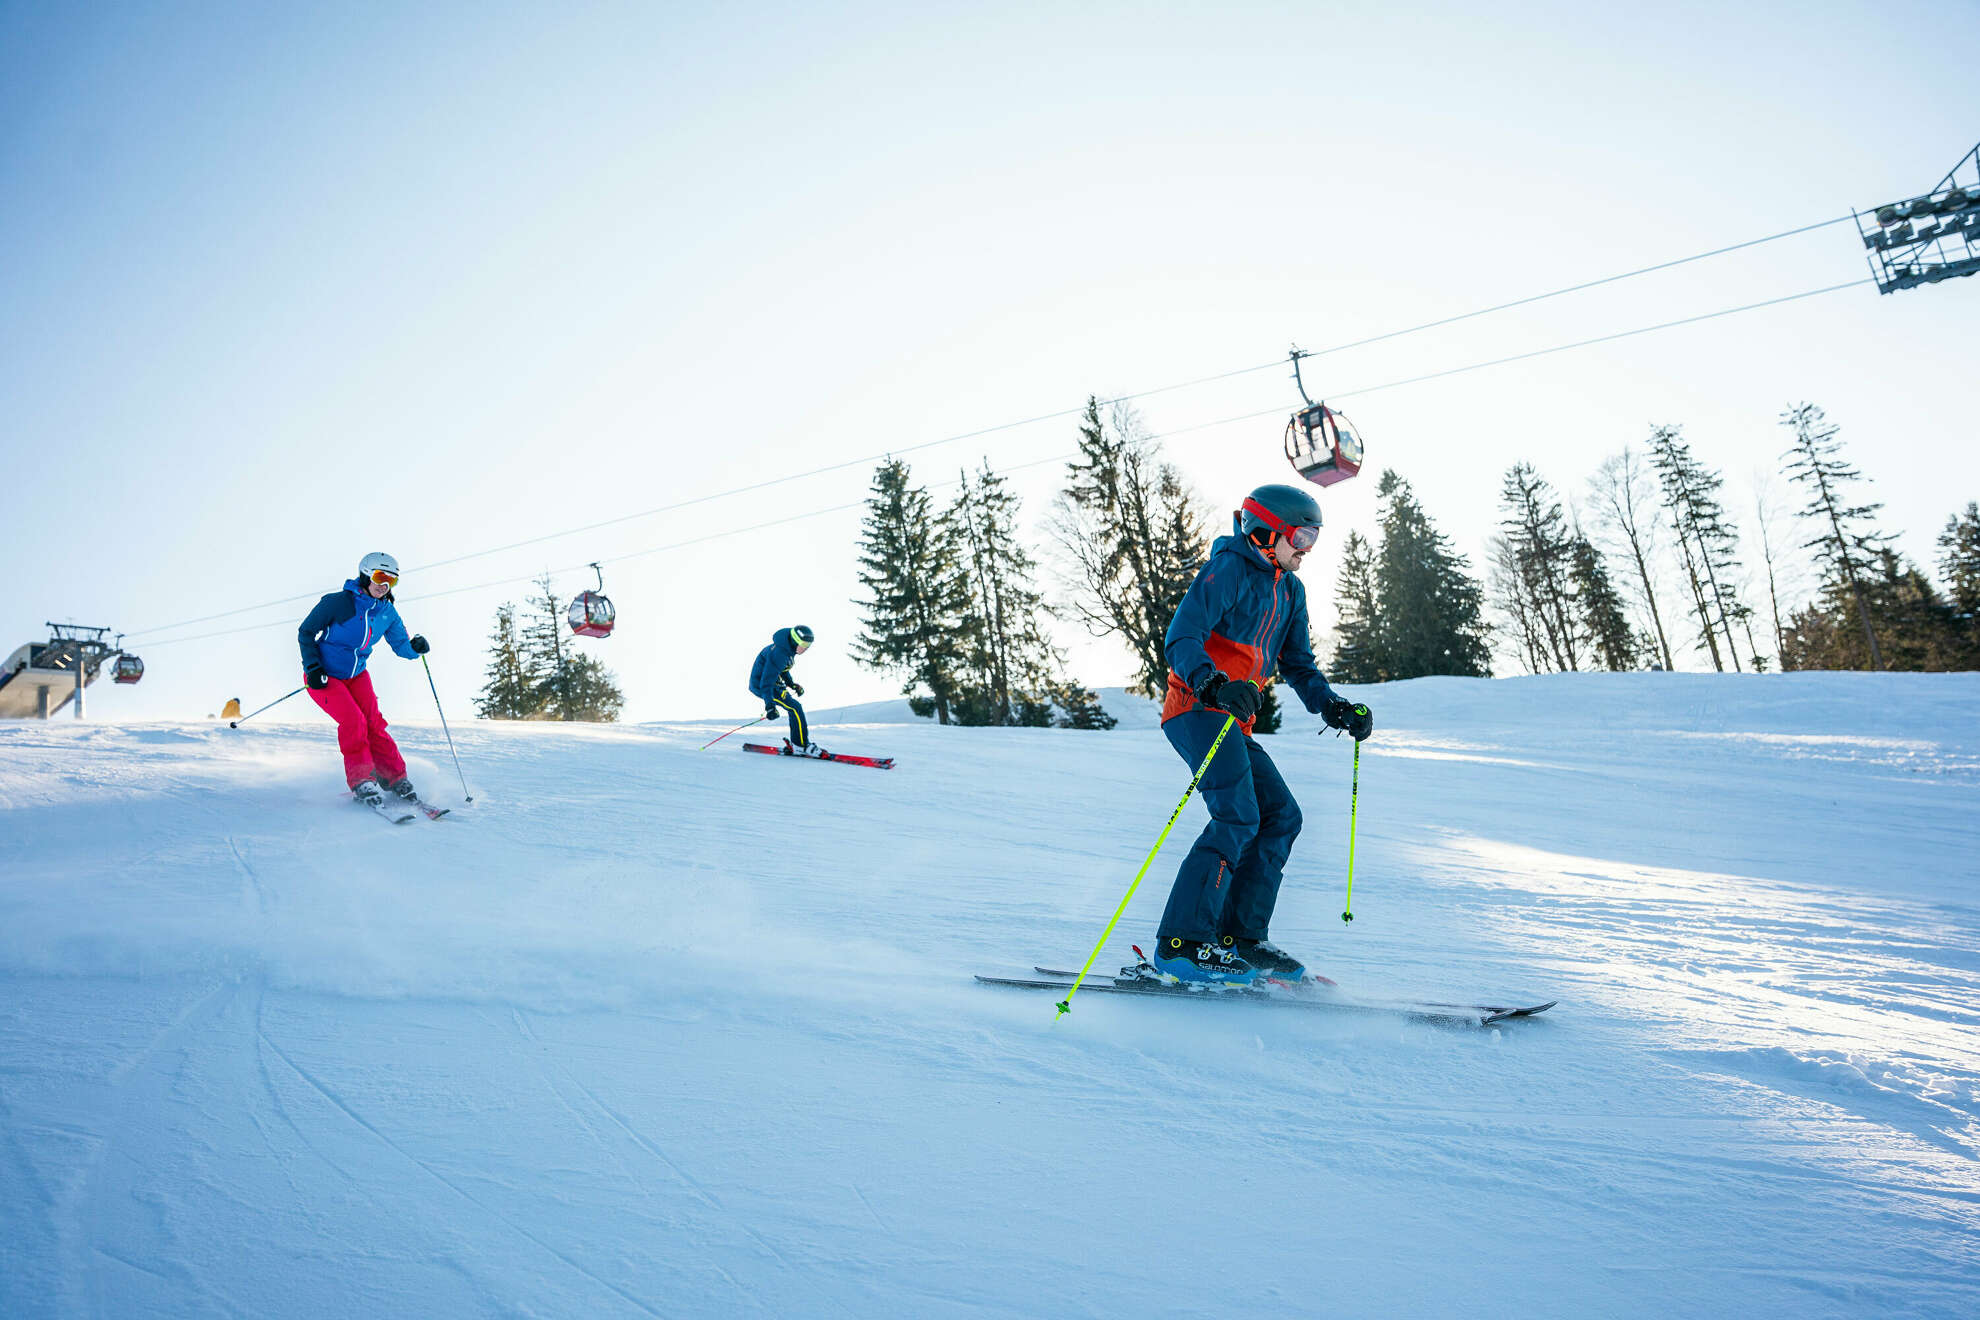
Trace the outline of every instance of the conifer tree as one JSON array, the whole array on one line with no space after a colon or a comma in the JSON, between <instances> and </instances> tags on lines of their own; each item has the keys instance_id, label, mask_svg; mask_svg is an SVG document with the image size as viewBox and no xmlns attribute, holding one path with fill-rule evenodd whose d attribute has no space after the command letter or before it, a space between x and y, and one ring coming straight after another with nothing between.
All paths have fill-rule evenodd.
<instances>
[{"instance_id":1,"label":"conifer tree","mask_svg":"<svg viewBox=\"0 0 1980 1320\"><path fill-rule=\"evenodd\" d=\"M1964 659L1961 668L1980 667L1980 503L1970 502L1963 513L1949 517L1946 527L1938 539L1940 572L1963 638Z\"/></svg>"},{"instance_id":2,"label":"conifer tree","mask_svg":"<svg viewBox=\"0 0 1980 1320\"><path fill-rule=\"evenodd\" d=\"M486 680L476 703L479 716L484 719L517 720L534 718L540 710L539 690L541 681L526 670L515 622L514 603L505 603L498 608L494 633L491 637Z\"/></svg>"},{"instance_id":3,"label":"conifer tree","mask_svg":"<svg viewBox=\"0 0 1980 1320\"><path fill-rule=\"evenodd\" d=\"M1794 432L1794 444L1783 456L1787 478L1807 488L1810 496L1800 515L1817 523L1821 531L1803 545L1814 550L1827 578L1835 578L1847 591L1864 633L1870 669L1884 668L1860 571L1892 540L1890 536L1877 530L1872 520L1881 503L1847 504L1844 487L1863 479L1860 472L1840 458L1839 428L1826 422L1824 410L1805 402L1781 414L1781 424Z\"/></svg>"},{"instance_id":4,"label":"conifer tree","mask_svg":"<svg viewBox=\"0 0 1980 1320\"><path fill-rule=\"evenodd\" d=\"M1868 636L1859 624L1858 600L1875 621L1882 667L1896 671L1943 671L1971 667L1976 660L1956 608L1939 595L1932 583L1888 546L1878 546L1873 560L1859 564L1856 591L1840 573L1829 574L1816 601L1794 614L1787 626L1783 662L1790 669L1860 670L1869 666Z\"/></svg>"},{"instance_id":5,"label":"conifer tree","mask_svg":"<svg viewBox=\"0 0 1980 1320\"><path fill-rule=\"evenodd\" d=\"M1118 721L1105 711L1096 694L1074 681L1064 680L1053 690L1053 700L1060 712L1056 727L1080 730L1107 730L1115 727Z\"/></svg>"},{"instance_id":6,"label":"conifer tree","mask_svg":"<svg viewBox=\"0 0 1980 1320\"><path fill-rule=\"evenodd\" d=\"M1731 631L1735 621L1745 616L1747 608L1738 599L1734 575L1739 566L1736 535L1717 497L1724 479L1694 458L1676 426L1657 426L1649 440L1651 459L1684 565L1701 634L1717 670L1723 671L1728 659L1736 671L1741 669Z\"/></svg>"},{"instance_id":7,"label":"conifer tree","mask_svg":"<svg viewBox=\"0 0 1980 1320\"><path fill-rule=\"evenodd\" d=\"M1483 676L1489 675L1489 636L1483 617L1483 593L1465 557L1455 552L1421 507L1407 481L1392 470L1384 470L1380 480L1382 542L1374 562L1374 604L1381 643L1380 669L1383 678L1402 679L1434 675Z\"/></svg>"},{"instance_id":8,"label":"conifer tree","mask_svg":"<svg viewBox=\"0 0 1980 1320\"><path fill-rule=\"evenodd\" d=\"M1344 544L1336 581L1336 646L1327 671L1333 682L1350 684L1377 683L1389 674L1390 662L1383 641L1375 593L1375 568L1373 550L1359 532L1351 530Z\"/></svg>"},{"instance_id":9,"label":"conifer tree","mask_svg":"<svg viewBox=\"0 0 1980 1320\"><path fill-rule=\"evenodd\" d=\"M1279 696L1280 680L1276 676L1261 689L1261 702L1255 714L1253 734L1276 734L1282 728L1283 706Z\"/></svg>"},{"instance_id":10,"label":"conifer tree","mask_svg":"<svg viewBox=\"0 0 1980 1320\"><path fill-rule=\"evenodd\" d=\"M1595 659L1605 668L1614 671L1634 670L1638 662L1638 635L1632 627L1599 552L1591 542L1577 531L1572 542L1570 572L1576 587L1582 627Z\"/></svg>"},{"instance_id":11,"label":"conifer tree","mask_svg":"<svg viewBox=\"0 0 1980 1320\"><path fill-rule=\"evenodd\" d=\"M959 672L964 662L960 637L968 611L969 587L953 522L934 516L926 489L911 486L908 464L891 458L876 468L859 545L859 579L870 598L855 602L863 610L862 627L853 644L854 659L869 668L904 676L903 691L919 714L933 713L941 724L951 723L960 693Z\"/></svg>"},{"instance_id":12,"label":"conifer tree","mask_svg":"<svg viewBox=\"0 0 1980 1320\"><path fill-rule=\"evenodd\" d=\"M1120 636L1136 659L1138 672L1130 689L1151 697L1164 691L1168 669L1163 644L1170 620L1207 552L1205 530L1197 499L1174 467L1161 461L1159 448L1131 407L1118 403L1104 420L1096 397L1090 397L1081 421L1078 455L1067 467L1067 484L1055 503L1052 522L1069 589L1068 613L1096 636Z\"/></svg>"},{"instance_id":13,"label":"conifer tree","mask_svg":"<svg viewBox=\"0 0 1980 1320\"><path fill-rule=\"evenodd\" d=\"M961 541L968 606L959 631L958 714L961 724L1050 725L1054 674L1065 661L1043 632L1044 602L1034 583L1035 563L1017 536L1020 501L985 461L975 477L963 473L957 498L945 516L946 525Z\"/></svg>"}]
</instances>

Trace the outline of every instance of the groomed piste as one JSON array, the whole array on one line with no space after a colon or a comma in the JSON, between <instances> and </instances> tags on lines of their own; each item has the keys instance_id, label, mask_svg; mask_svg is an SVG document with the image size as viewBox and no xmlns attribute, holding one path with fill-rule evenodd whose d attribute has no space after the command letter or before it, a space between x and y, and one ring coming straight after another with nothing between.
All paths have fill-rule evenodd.
<instances>
[{"instance_id":1,"label":"groomed piste","mask_svg":"<svg viewBox=\"0 0 1980 1320\"><path fill-rule=\"evenodd\" d=\"M1350 745L1293 716L1270 746L1307 811L1272 936L1355 995L1559 1005L1541 1017L1495 1028L1093 994L1055 1023L1054 995L984 988L973 976L1081 966L1186 778L1145 708L1109 692L1113 733L952 728L819 711L834 750L896 757L888 774L699 747L726 724L453 726L475 802L466 805L438 726L398 725L415 779L452 816L394 828L349 803L326 723L0 723L0 1316L617 1316L1975 1316L1980 1293L1980 675L1621 675L1412 682L1363 691L1382 717L1363 754L1353 925L1341 923ZM1192 805L1098 965L1131 961L1202 812Z\"/></svg>"}]
</instances>

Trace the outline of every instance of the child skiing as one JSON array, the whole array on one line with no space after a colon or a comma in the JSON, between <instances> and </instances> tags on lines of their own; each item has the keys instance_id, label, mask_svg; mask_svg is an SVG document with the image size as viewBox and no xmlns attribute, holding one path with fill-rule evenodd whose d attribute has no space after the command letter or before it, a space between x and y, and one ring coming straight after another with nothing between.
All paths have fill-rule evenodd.
<instances>
[{"instance_id":1,"label":"child skiing","mask_svg":"<svg viewBox=\"0 0 1980 1320\"><path fill-rule=\"evenodd\" d=\"M749 691L765 703L765 720L774 720L781 714L788 716L789 736L783 743L783 754L822 757L824 751L811 741L803 709L796 698L803 696L804 688L790 677L790 670L795 661L814 641L814 632L809 626L799 625L775 632L770 643L756 656L749 683Z\"/></svg>"},{"instance_id":2,"label":"child skiing","mask_svg":"<svg viewBox=\"0 0 1980 1320\"><path fill-rule=\"evenodd\" d=\"M358 576L319 601L299 627L298 635L306 685L311 699L335 721L348 784L359 803L380 808L387 790L410 803L418 803L417 792L406 776L406 766L378 708L366 663L373 647L381 637L400 656L414 660L431 650L424 636L409 636L395 609L392 589L399 577L398 563L389 554L371 553L362 558Z\"/></svg>"},{"instance_id":3,"label":"child skiing","mask_svg":"<svg viewBox=\"0 0 1980 1320\"><path fill-rule=\"evenodd\" d=\"M1334 692L1313 660L1304 587L1295 575L1318 536L1322 513L1310 492L1297 486L1268 485L1253 490L1183 598L1165 636L1170 671L1161 722L1166 737L1192 770L1202 763L1229 717L1238 721L1201 778L1200 791L1212 818L1181 865L1159 927L1152 963L1158 972L1177 981L1247 983L1261 976L1297 981L1305 974L1301 964L1271 943L1267 933L1288 855L1301 826L1302 814L1271 759L1250 735L1265 686L1282 674L1309 710L1360 741L1373 730L1368 707L1351 703Z\"/></svg>"}]
</instances>

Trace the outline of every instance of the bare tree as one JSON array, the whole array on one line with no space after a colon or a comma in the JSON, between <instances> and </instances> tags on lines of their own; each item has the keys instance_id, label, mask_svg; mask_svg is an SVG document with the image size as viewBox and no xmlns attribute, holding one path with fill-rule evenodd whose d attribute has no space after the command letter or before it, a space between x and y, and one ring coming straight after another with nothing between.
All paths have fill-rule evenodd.
<instances>
[{"instance_id":1,"label":"bare tree","mask_svg":"<svg viewBox=\"0 0 1980 1320\"><path fill-rule=\"evenodd\" d=\"M1520 549L1508 536L1495 536L1490 543L1489 580L1493 596L1503 610L1508 622L1499 629L1512 637L1519 661L1530 674L1553 673L1558 667L1553 660L1539 606L1529 587L1529 578Z\"/></svg>"},{"instance_id":2,"label":"bare tree","mask_svg":"<svg viewBox=\"0 0 1980 1320\"><path fill-rule=\"evenodd\" d=\"M1783 616L1780 601L1783 591L1790 589L1789 566L1783 558L1783 548L1779 544L1779 530L1790 513L1781 506L1778 486L1771 473L1763 469L1756 472L1753 476L1755 524L1760 541L1777 661L1783 668L1785 656Z\"/></svg>"},{"instance_id":3,"label":"bare tree","mask_svg":"<svg viewBox=\"0 0 1980 1320\"><path fill-rule=\"evenodd\" d=\"M1529 463L1520 462L1509 469L1501 486L1502 538L1512 551L1516 576L1500 579L1504 588L1519 598L1503 602L1519 630L1535 625L1546 642L1551 671L1579 670L1578 596L1571 569L1573 547L1571 529L1552 487Z\"/></svg>"},{"instance_id":4,"label":"bare tree","mask_svg":"<svg viewBox=\"0 0 1980 1320\"><path fill-rule=\"evenodd\" d=\"M1661 548L1655 476L1630 445L1621 451L1603 461L1590 481L1597 544L1629 562L1634 573L1624 575L1632 596L1647 615L1666 671L1675 668L1658 601L1656 566Z\"/></svg>"}]
</instances>

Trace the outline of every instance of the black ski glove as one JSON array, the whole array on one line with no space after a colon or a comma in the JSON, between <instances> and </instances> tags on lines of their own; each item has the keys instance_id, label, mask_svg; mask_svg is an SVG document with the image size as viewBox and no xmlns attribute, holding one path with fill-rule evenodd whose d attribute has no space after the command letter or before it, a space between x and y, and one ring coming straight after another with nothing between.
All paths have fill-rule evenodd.
<instances>
[{"instance_id":1,"label":"black ski glove","mask_svg":"<svg viewBox=\"0 0 1980 1320\"><path fill-rule=\"evenodd\" d=\"M328 674L321 665L306 666L304 673L305 685L312 690L324 690L330 682Z\"/></svg>"},{"instance_id":2,"label":"black ski glove","mask_svg":"<svg viewBox=\"0 0 1980 1320\"><path fill-rule=\"evenodd\" d=\"M1251 680L1233 680L1217 671L1198 695L1204 706L1224 711L1242 723L1256 715L1262 700L1262 692Z\"/></svg>"},{"instance_id":3,"label":"black ski glove","mask_svg":"<svg viewBox=\"0 0 1980 1320\"><path fill-rule=\"evenodd\" d=\"M423 635L415 635L411 637L409 642L410 648L415 654L424 655L430 650L430 645Z\"/></svg>"},{"instance_id":4,"label":"black ski glove","mask_svg":"<svg viewBox=\"0 0 1980 1320\"><path fill-rule=\"evenodd\" d=\"M787 682L788 689L801 698L804 694L804 688L799 684L794 681Z\"/></svg>"},{"instance_id":5,"label":"black ski glove","mask_svg":"<svg viewBox=\"0 0 1980 1320\"><path fill-rule=\"evenodd\" d=\"M781 712L773 704L765 708L763 719L767 721L779 718Z\"/></svg>"},{"instance_id":6,"label":"black ski glove","mask_svg":"<svg viewBox=\"0 0 1980 1320\"><path fill-rule=\"evenodd\" d=\"M1372 714L1365 704L1351 703L1335 695L1324 704L1321 711L1322 720L1330 727L1348 732L1357 742L1366 739L1372 732Z\"/></svg>"}]
</instances>

